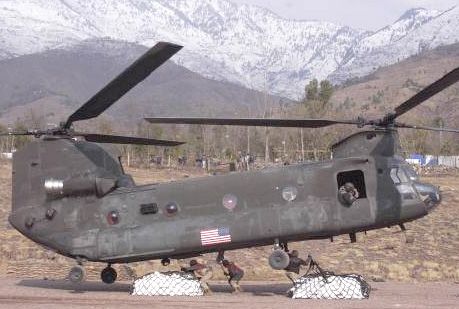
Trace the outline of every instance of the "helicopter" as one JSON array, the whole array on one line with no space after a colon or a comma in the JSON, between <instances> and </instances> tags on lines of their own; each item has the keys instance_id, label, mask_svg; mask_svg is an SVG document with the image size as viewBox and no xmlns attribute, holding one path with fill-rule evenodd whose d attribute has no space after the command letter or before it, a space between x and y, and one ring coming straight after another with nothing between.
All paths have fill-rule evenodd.
<instances>
[{"instance_id":1,"label":"helicopter","mask_svg":"<svg viewBox=\"0 0 459 309\"><path fill-rule=\"evenodd\" d=\"M111 265L158 259L166 266L172 259L180 259L218 252L218 259L222 260L225 251L261 246L274 246L268 262L273 269L284 269L289 263L288 242L327 238L348 234L355 242L357 233L397 225L404 227L404 223L424 217L441 203L440 189L410 176L410 168L402 157L397 128L404 128L454 132L459 130L410 125L397 122L397 118L459 80L459 68L455 69L408 100L380 119L369 120L361 117L353 120L307 119L227 119L205 118L145 118L151 123L162 123L317 128L340 124L372 128L353 134L332 146L333 158L325 161L267 168L255 171L239 172L159 184L136 185L132 177L124 172L120 153L107 144L133 144L172 147L184 144L178 141L78 132L72 127L75 122L93 118L98 116L180 50L182 46L165 42L159 42L85 103L56 128L7 133L10 135L29 135L37 138L14 153L12 175L12 209L8 219L11 225L26 237L52 251L75 260L76 264L69 272L70 282L81 282L85 277L84 263L88 261L107 264L101 273L101 280L109 285L117 280L117 272Z\"/></svg>"}]
</instances>

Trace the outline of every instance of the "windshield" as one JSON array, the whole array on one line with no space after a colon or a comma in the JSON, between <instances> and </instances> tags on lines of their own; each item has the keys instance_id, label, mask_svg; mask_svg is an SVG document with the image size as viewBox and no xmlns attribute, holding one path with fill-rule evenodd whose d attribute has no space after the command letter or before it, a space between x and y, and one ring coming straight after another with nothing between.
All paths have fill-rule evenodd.
<instances>
[{"instance_id":1,"label":"windshield","mask_svg":"<svg viewBox=\"0 0 459 309\"><path fill-rule=\"evenodd\" d=\"M403 165L402 168L406 174L410 179L414 181L419 179L419 177L417 173L412 166L408 165Z\"/></svg>"},{"instance_id":2,"label":"windshield","mask_svg":"<svg viewBox=\"0 0 459 309\"><path fill-rule=\"evenodd\" d=\"M406 183L410 182L409 181L409 177L401 167L393 167L391 170L390 176L395 184Z\"/></svg>"},{"instance_id":3,"label":"windshield","mask_svg":"<svg viewBox=\"0 0 459 309\"><path fill-rule=\"evenodd\" d=\"M396 185L397 189L400 193L402 198L405 200L412 200L416 199L418 195L412 184L412 179L407 172L407 166L398 166L392 168L390 174L391 178ZM416 177L418 175L414 174Z\"/></svg>"}]
</instances>

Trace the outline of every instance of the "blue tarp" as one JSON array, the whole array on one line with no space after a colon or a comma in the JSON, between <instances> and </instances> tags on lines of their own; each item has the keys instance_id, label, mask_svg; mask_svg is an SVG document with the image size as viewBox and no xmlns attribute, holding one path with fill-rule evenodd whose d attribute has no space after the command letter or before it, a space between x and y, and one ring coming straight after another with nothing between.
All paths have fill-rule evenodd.
<instances>
[{"instance_id":1,"label":"blue tarp","mask_svg":"<svg viewBox=\"0 0 459 309\"><path fill-rule=\"evenodd\" d=\"M415 160L421 165L425 165L426 163L426 157L424 155L420 154L411 154L409 158L409 159L414 160Z\"/></svg>"}]
</instances>

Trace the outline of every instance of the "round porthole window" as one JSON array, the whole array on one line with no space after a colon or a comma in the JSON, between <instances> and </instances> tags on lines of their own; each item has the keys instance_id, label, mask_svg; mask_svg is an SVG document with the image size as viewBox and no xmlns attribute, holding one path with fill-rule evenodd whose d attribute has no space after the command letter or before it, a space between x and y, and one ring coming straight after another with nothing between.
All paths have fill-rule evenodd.
<instances>
[{"instance_id":1,"label":"round porthole window","mask_svg":"<svg viewBox=\"0 0 459 309\"><path fill-rule=\"evenodd\" d=\"M227 194L223 196L222 203L225 208L231 211L234 210L237 205L238 201L238 198L233 194Z\"/></svg>"},{"instance_id":2,"label":"round porthole window","mask_svg":"<svg viewBox=\"0 0 459 309\"><path fill-rule=\"evenodd\" d=\"M291 202L295 200L298 194L298 191L296 187L287 186L289 187L285 187L282 191L282 196L285 201Z\"/></svg>"},{"instance_id":3,"label":"round porthole window","mask_svg":"<svg viewBox=\"0 0 459 309\"><path fill-rule=\"evenodd\" d=\"M174 215L179 211L179 207L178 206L175 202L171 202L165 206L165 209L166 215L170 216Z\"/></svg>"},{"instance_id":4,"label":"round porthole window","mask_svg":"<svg viewBox=\"0 0 459 309\"><path fill-rule=\"evenodd\" d=\"M56 210L52 208L50 208L46 210L45 216L48 220L52 220L54 217L56 213Z\"/></svg>"},{"instance_id":5,"label":"round porthole window","mask_svg":"<svg viewBox=\"0 0 459 309\"><path fill-rule=\"evenodd\" d=\"M108 224L113 225L119 224L120 218L119 214L117 210L111 210L107 215L107 220Z\"/></svg>"}]
</instances>

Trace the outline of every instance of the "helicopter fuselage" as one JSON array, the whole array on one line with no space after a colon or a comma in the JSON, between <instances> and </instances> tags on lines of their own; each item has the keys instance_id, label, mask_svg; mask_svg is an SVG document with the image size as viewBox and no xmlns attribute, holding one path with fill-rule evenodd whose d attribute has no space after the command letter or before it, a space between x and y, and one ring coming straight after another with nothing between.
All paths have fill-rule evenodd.
<instances>
[{"instance_id":1,"label":"helicopter fuselage","mask_svg":"<svg viewBox=\"0 0 459 309\"><path fill-rule=\"evenodd\" d=\"M382 156L368 152L364 155L346 157L315 163L269 168L257 171L206 177L166 183L137 186L128 181L117 158L96 144L66 139L36 141L17 153L13 170L13 210L9 219L12 225L30 239L65 256L99 262L122 263L155 259L193 257L204 253L267 245L274 243L324 238L396 225L422 217L428 213L426 204L414 185L401 168L404 163L392 155ZM344 185L352 183L356 192L355 199L348 203L341 198ZM375 135L376 140L367 143L382 143L388 132ZM353 143L351 139L344 148Z\"/></svg>"}]
</instances>

